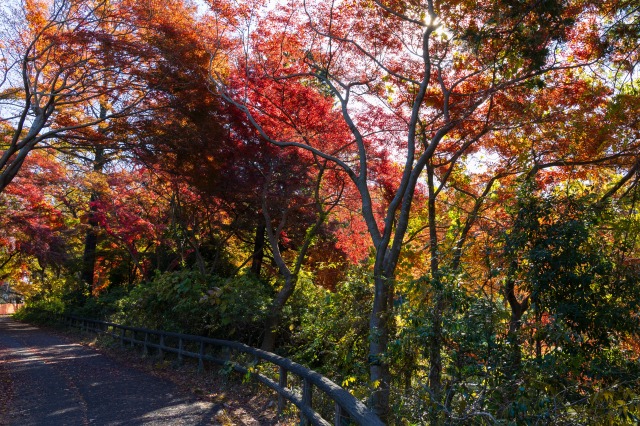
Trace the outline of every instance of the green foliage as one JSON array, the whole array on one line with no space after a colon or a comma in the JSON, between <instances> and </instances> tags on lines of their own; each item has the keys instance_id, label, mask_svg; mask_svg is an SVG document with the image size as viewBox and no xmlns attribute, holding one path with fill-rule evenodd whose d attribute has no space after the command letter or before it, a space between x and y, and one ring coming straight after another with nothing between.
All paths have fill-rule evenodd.
<instances>
[{"instance_id":1,"label":"green foliage","mask_svg":"<svg viewBox=\"0 0 640 426\"><path fill-rule=\"evenodd\" d=\"M32 281L28 284L30 292L26 298L26 306L16 313L15 319L41 324L46 324L51 323L51 317L60 314L76 314L75 310L85 302L88 295L82 291L82 287L75 277L62 275L58 276L48 272L39 273L39 281Z\"/></svg>"},{"instance_id":2,"label":"green foliage","mask_svg":"<svg viewBox=\"0 0 640 426\"><path fill-rule=\"evenodd\" d=\"M13 317L18 320L38 324L50 324L51 322L52 315L64 313L65 307L64 303L56 298L44 299L30 301L27 305L14 314Z\"/></svg>"},{"instance_id":3,"label":"green foliage","mask_svg":"<svg viewBox=\"0 0 640 426\"><path fill-rule=\"evenodd\" d=\"M348 273L345 280L338 284L335 293L316 286L309 280L301 280L299 288L293 298L293 306L289 313L288 323L290 328L290 339L286 349L293 359L331 378L339 384L362 396L366 395L368 370L367 360L369 315L372 296L370 276L364 268L354 267Z\"/></svg>"},{"instance_id":4,"label":"green foliage","mask_svg":"<svg viewBox=\"0 0 640 426\"><path fill-rule=\"evenodd\" d=\"M509 353L503 330L509 314L501 298L488 297L480 291L472 291L464 287L466 277L444 271L435 284L435 280L428 280L431 291L421 304L404 303L396 304L395 313L399 320L396 338L390 346L389 357L397 381L395 387L398 393L395 398L394 414L398 418L409 418L428 423L432 421L428 414L434 411L438 412L452 424L491 424L483 413L495 413L496 407L489 408L490 398L487 389L498 390L506 380L505 369L509 364ZM445 400L441 401L435 400L428 383L429 365L429 346L434 334L434 297L438 292L445 301L444 321L442 331L445 349L443 356L443 380ZM423 280L418 280L407 287L424 285Z\"/></svg>"},{"instance_id":5,"label":"green foliage","mask_svg":"<svg viewBox=\"0 0 640 426\"><path fill-rule=\"evenodd\" d=\"M264 322L270 301L270 290L266 285L251 274L247 274L228 279L218 279L218 287L209 288L201 300L207 307L207 333L224 339L239 340L256 347L263 331Z\"/></svg>"},{"instance_id":6,"label":"green foliage","mask_svg":"<svg viewBox=\"0 0 640 426\"><path fill-rule=\"evenodd\" d=\"M127 296L128 292L125 287L114 286L101 293L96 297L68 298L65 300L67 308L67 312L80 317L100 319L109 319L123 310L123 299Z\"/></svg>"},{"instance_id":7,"label":"green foliage","mask_svg":"<svg viewBox=\"0 0 640 426\"><path fill-rule=\"evenodd\" d=\"M508 333L511 311L503 293L477 286L477 279L460 272L453 273L443 266L437 281L429 276L408 284L397 284L409 297L397 296L394 308L397 328L386 355L392 369L395 418L433 424L432 412L436 411L442 424L478 425L491 424L520 425L555 424L637 424L639 415L640 365L635 350L640 332L639 316L640 285L637 271L622 262L621 249L630 250L635 242L628 233L637 225L612 215L590 195L548 193L536 197L534 189L525 185L511 211L512 225L493 246L488 247L487 281L497 284L513 280L519 300L530 299L517 335L519 357L514 357L514 342ZM430 344L433 338L437 296L444 300L442 358L443 397L436 400L429 386ZM419 294L420 304L412 300Z\"/></svg>"},{"instance_id":8,"label":"green foliage","mask_svg":"<svg viewBox=\"0 0 640 426\"><path fill-rule=\"evenodd\" d=\"M596 352L584 352L554 350L537 357L535 351L535 329L525 327L522 331L525 343L522 362L514 369L511 344L507 338L509 312L507 306L501 298L492 299L463 288L459 279L449 281L444 290L448 304L444 322L443 381L445 398L441 401L435 401L428 385L428 345L432 335L431 306L425 309L407 307L395 312L403 319L405 326L400 328L388 354L395 378L394 415L399 419L412 419L420 424L429 424L431 420L428 414L435 409L441 414L442 424L459 425L616 424L636 424L639 412L640 364L629 351L602 347ZM605 388L609 391L606 402L602 397ZM569 330L564 330L565 336L570 336Z\"/></svg>"},{"instance_id":9,"label":"green foliage","mask_svg":"<svg viewBox=\"0 0 640 426\"><path fill-rule=\"evenodd\" d=\"M248 275L244 275L228 279L215 276L205 276L196 271L185 270L176 272L158 274L151 280L135 287L122 302L121 311L113 318L138 326L192 334L215 336L226 339L236 339L250 343L256 341L257 335L262 328L262 324L268 301L268 292L264 284Z\"/></svg>"},{"instance_id":10,"label":"green foliage","mask_svg":"<svg viewBox=\"0 0 640 426\"><path fill-rule=\"evenodd\" d=\"M513 229L506 235L505 252L511 263L510 275L523 281L523 290L530 292L531 308L528 317L532 327L538 330L535 338L544 341L547 345L561 347L563 352L586 356L608 347L625 334L638 336L640 332L640 319L630 313L639 311L640 305L640 280L636 273L616 260L615 249L618 245L616 241L603 238L598 225L608 218L602 208L591 208L590 196L583 197L550 195L538 198L528 195L522 195L517 204L518 209Z\"/></svg>"},{"instance_id":11,"label":"green foliage","mask_svg":"<svg viewBox=\"0 0 640 426\"><path fill-rule=\"evenodd\" d=\"M190 270L183 270L177 272L158 274L151 280L134 287L125 300L122 313L122 317L117 319L133 325L170 331L185 333L192 330L204 331L206 312L203 304L199 303L200 298L204 295L207 288L206 279L198 273Z\"/></svg>"}]
</instances>

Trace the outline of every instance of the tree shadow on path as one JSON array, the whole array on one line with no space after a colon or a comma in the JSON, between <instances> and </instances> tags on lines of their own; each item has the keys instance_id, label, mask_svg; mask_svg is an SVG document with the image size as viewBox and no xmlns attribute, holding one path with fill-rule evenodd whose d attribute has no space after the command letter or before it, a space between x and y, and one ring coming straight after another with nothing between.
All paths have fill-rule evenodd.
<instances>
[{"instance_id":1,"label":"tree shadow on path","mask_svg":"<svg viewBox=\"0 0 640 426\"><path fill-rule=\"evenodd\" d=\"M16 322L4 315L0 320L0 361L13 382L13 399L10 406L0 412L9 414L8 425L142 425L209 425L223 406L200 400L181 391L171 382L118 363L95 351L77 344L66 342L61 338L29 325ZM0 391L0 403L5 400Z\"/></svg>"}]
</instances>

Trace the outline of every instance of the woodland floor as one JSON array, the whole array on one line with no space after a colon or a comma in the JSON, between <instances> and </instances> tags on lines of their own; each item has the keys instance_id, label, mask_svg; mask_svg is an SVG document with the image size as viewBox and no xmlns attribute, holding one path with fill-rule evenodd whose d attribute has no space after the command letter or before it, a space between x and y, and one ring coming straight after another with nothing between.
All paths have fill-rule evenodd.
<instances>
[{"instance_id":1,"label":"woodland floor","mask_svg":"<svg viewBox=\"0 0 640 426\"><path fill-rule=\"evenodd\" d=\"M6 316L0 316L0 425L161 425L284 425L292 422L279 422L274 411L274 398L256 386L244 385L214 373L197 374L194 368L188 365L177 368L167 361L158 362L150 358L142 358L134 351L117 348L108 348L85 336L48 329L43 329L17 322Z\"/></svg>"}]
</instances>

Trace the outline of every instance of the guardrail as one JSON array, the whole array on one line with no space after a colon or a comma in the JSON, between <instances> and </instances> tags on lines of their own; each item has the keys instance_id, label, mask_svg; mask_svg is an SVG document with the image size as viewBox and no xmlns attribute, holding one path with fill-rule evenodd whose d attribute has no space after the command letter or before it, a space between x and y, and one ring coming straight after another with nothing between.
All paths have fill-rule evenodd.
<instances>
[{"instance_id":1,"label":"guardrail","mask_svg":"<svg viewBox=\"0 0 640 426\"><path fill-rule=\"evenodd\" d=\"M351 423L368 426L383 426L383 422L360 401L344 389L324 376L290 360L271 353L236 342L191 335L182 334L121 325L109 322L72 316L63 316L63 320L68 326L77 327L83 330L110 335L119 340L123 347L127 342L132 346L137 344L142 346L145 354L149 353L150 349L155 349L161 357L165 352L176 354L180 363L184 357L198 359L198 370L203 370L205 361L216 363L252 377L278 393L278 413L282 412L286 400L294 404L300 411L301 425L330 426L330 422L323 418L312 406L312 397L314 387L330 398L334 402L333 425L340 426ZM259 361L265 361L277 367L278 382L258 371ZM243 365L230 359L231 350L251 356L252 360L248 365ZM289 385L289 372L297 376L302 380L301 392ZM217 357L207 353L212 348L223 349L223 357Z\"/></svg>"}]
</instances>

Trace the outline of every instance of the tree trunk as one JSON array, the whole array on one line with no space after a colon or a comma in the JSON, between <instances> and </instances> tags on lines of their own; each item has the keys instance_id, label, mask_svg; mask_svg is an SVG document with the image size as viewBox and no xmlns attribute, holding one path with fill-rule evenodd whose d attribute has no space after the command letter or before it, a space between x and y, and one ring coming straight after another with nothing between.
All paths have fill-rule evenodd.
<instances>
[{"instance_id":1,"label":"tree trunk","mask_svg":"<svg viewBox=\"0 0 640 426\"><path fill-rule=\"evenodd\" d=\"M297 277L293 275L289 275L285 277L285 283L281 290L279 291L271 305L269 313L266 320L264 336L262 342L261 349L270 352L274 352L277 336L277 332L281 322L283 308L295 289Z\"/></svg>"},{"instance_id":2,"label":"tree trunk","mask_svg":"<svg viewBox=\"0 0 640 426\"><path fill-rule=\"evenodd\" d=\"M432 334L429 340L429 358L430 362L429 377L429 386L435 400L440 404L442 395L442 357L441 352L443 341L443 326L442 322L444 310L444 300L441 289L437 289L432 320ZM442 287L439 282L435 287Z\"/></svg>"},{"instance_id":3,"label":"tree trunk","mask_svg":"<svg viewBox=\"0 0 640 426\"><path fill-rule=\"evenodd\" d=\"M389 280L384 273L376 272L374 279L374 296L373 307L370 319L369 354L370 378L373 388L371 395L371 407L374 412L384 423L388 423L389 419L390 384L391 376L388 363L383 359L386 352L389 338L389 303L391 287Z\"/></svg>"},{"instance_id":4,"label":"tree trunk","mask_svg":"<svg viewBox=\"0 0 640 426\"><path fill-rule=\"evenodd\" d=\"M98 236L97 232L98 224L96 216L97 208L92 204L100 198L98 194L95 190L91 192L88 216L88 228L85 237L81 276L81 280L89 294L93 292L97 242L98 244ZM104 148L96 148L93 167L94 172L102 172L104 165Z\"/></svg>"},{"instance_id":5,"label":"tree trunk","mask_svg":"<svg viewBox=\"0 0 640 426\"><path fill-rule=\"evenodd\" d=\"M434 293L434 302L432 321L432 331L428 343L429 363L430 361L428 380L429 386L434 400L439 406L442 402L442 370L443 318L445 306L444 291L439 269L438 239L436 223L437 219L435 199L436 201L436 194L434 184L434 168L430 163L427 167L428 187L429 192L428 209L429 232L430 242L430 270L432 285ZM440 410L433 410L431 414L431 423L437 424L440 416Z\"/></svg>"},{"instance_id":6,"label":"tree trunk","mask_svg":"<svg viewBox=\"0 0 640 426\"><path fill-rule=\"evenodd\" d=\"M515 284L513 279L509 279L506 284L505 289L506 297L511 310L511 317L509 323L508 337L507 337L512 349L512 364L511 368L514 373L519 371L520 369L522 358L522 352L519 331L521 327L521 320L523 315L529 307L529 298L525 297L520 303L518 300L515 293Z\"/></svg>"},{"instance_id":7,"label":"tree trunk","mask_svg":"<svg viewBox=\"0 0 640 426\"><path fill-rule=\"evenodd\" d=\"M98 237L96 229L97 229L98 223L95 217L96 207L91 204L97 200L96 194L92 193L90 198L90 205L88 217L88 228L85 236L83 257L81 275L81 279L87 291L91 294L93 290L96 254Z\"/></svg>"},{"instance_id":8,"label":"tree trunk","mask_svg":"<svg viewBox=\"0 0 640 426\"><path fill-rule=\"evenodd\" d=\"M265 230L274 260L278 267L280 273L285 279L284 285L277 295L272 303L270 311L267 317L262 345L262 349L271 352L275 349L278 328L281 322L283 308L293 293L298 279L298 275L314 238L327 217L327 212L323 211L320 201L319 191L324 169L321 169L316 182L315 195L316 205L318 209L318 215L315 223L307 232L296 258L293 268L288 267L280 251L279 239L287 219L288 207L284 210L279 224L275 232L270 223L272 223L267 204L267 192L269 181L265 185L263 190L262 207L264 222L264 230L259 232L256 236L256 240L265 235Z\"/></svg>"},{"instance_id":9,"label":"tree trunk","mask_svg":"<svg viewBox=\"0 0 640 426\"><path fill-rule=\"evenodd\" d=\"M265 224L261 221L257 227L256 230L252 260L252 262L250 270L256 277L260 276L264 255L265 236L265 232L266 228Z\"/></svg>"}]
</instances>

